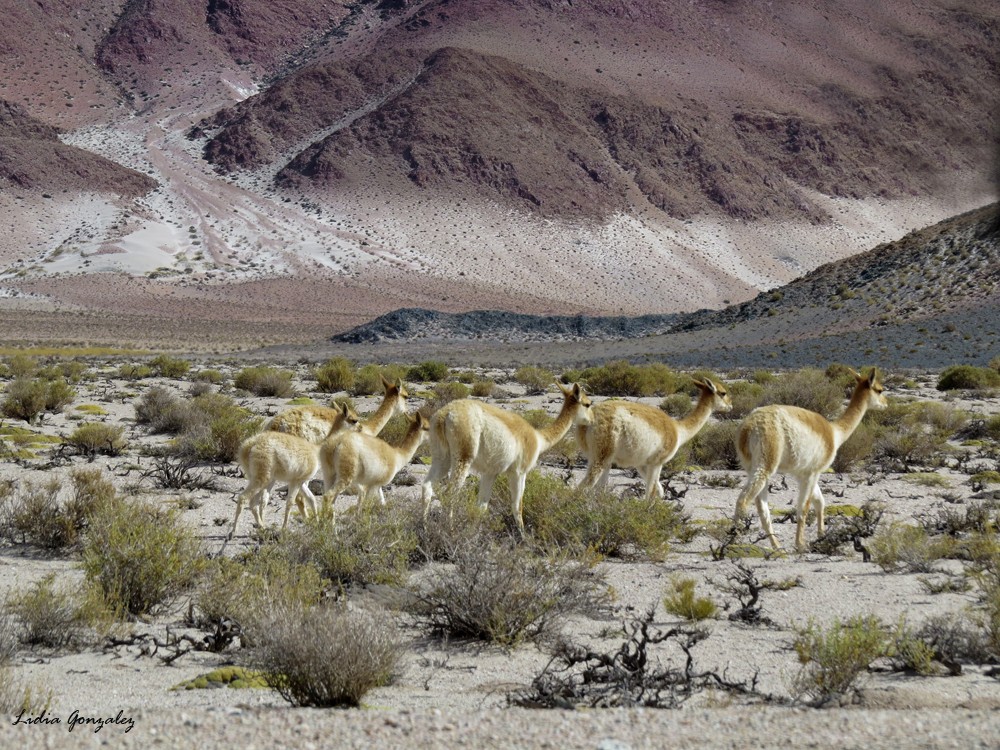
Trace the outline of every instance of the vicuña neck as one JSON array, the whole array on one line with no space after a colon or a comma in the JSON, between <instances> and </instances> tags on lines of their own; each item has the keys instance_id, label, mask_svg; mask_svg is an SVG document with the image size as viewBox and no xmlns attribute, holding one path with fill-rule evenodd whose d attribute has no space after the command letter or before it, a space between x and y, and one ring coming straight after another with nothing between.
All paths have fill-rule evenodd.
<instances>
[{"instance_id":1,"label":"vicu\u00f1a neck","mask_svg":"<svg viewBox=\"0 0 1000 750\"><path fill-rule=\"evenodd\" d=\"M564 400L563 406L559 414L553 422L537 431L541 439L544 444L542 450L546 450L560 440L568 431L573 422L572 408L568 400Z\"/></svg>"},{"instance_id":2,"label":"vicu\u00f1a neck","mask_svg":"<svg viewBox=\"0 0 1000 750\"><path fill-rule=\"evenodd\" d=\"M369 418L365 420L365 426L370 429L373 429L376 433L381 430L392 416L395 404L395 397L391 398L387 393L377 409Z\"/></svg>"},{"instance_id":3,"label":"vicu\u00f1a neck","mask_svg":"<svg viewBox=\"0 0 1000 750\"><path fill-rule=\"evenodd\" d=\"M707 391L700 391L699 399L692 410L682 419L677 421L681 430L687 435L692 435L698 432L704 425L712 413L712 408L713 394Z\"/></svg>"},{"instance_id":4,"label":"vicu\u00f1a neck","mask_svg":"<svg viewBox=\"0 0 1000 750\"><path fill-rule=\"evenodd\" d=\"M855 389L847 407L841 416L832 422L840 438L840 443L846 440L858 426L868 408L868 397L867 390L859 385Z\"/></svg>"}]
</instances>

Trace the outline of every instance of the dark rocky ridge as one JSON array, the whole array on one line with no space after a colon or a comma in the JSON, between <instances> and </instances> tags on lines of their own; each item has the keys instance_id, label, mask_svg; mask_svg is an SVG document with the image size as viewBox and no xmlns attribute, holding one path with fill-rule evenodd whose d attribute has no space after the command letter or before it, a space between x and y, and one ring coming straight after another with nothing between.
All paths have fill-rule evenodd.
<instances>
[{"instance_id":1,"label":"dark rocky ridge","mask_svg":"<svg viewBox=\"0 0 1000 750\"><path fill-rule=\"evenodd\" d=\"M357 344L420 339L498 340L519 341L608 339L631 338L668 331L677 319L677 315L651 315L636 317L562 316L525 315L502 311L473 311L462 313L446 313L419 308L407 308L396 310L330 339L335 342Z\"/></svg>"}]
</instances>

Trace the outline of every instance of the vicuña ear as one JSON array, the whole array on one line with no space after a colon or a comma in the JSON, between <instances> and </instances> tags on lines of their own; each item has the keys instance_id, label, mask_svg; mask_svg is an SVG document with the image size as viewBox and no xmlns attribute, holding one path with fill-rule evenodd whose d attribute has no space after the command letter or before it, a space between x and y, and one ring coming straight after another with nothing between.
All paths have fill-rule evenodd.
<instances>
[{"instance_id":1,"label":"vicu\u00f1a ear","mask_svg":"<svg viewBox=\"0 0 1000 750\"><path fill-rule=\"evenodd\" d=\"M563 384L556 380L555 383L564 396L569 396L571 392L570 388L563 385Z\"/></svg>"},{"instance_id":2,"label":"vicu\u00f1a ear","mask_svg":"<svg viewBox=\"0 0 1000 750\"><path fill-rule=\"evenodd\" d=\"M385 390L389 390L393 385L391 382L386 379L384 375L380 373L380 378L382 383Z\"/></svg>"},{"instance_id":3,"label":"vicu\u00f1a ear","mask_svg":"<svg viewBox=\"0 0 1000 750\"><path fill-rule=\"evenodd\" d=\"M582 399L582 388L578 383L574 383L572 387L572 393L574 398L578 401Z\"/></svg>"}]
</instances>

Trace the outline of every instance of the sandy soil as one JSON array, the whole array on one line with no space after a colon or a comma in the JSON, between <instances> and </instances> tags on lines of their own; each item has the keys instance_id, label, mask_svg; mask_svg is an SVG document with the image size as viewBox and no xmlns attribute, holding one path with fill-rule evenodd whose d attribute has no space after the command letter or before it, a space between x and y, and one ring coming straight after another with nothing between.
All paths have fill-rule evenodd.
<instances>
[{"instance_id":1,"label":"sandy soil","mask_svg":"<svg viewBox=\"0 0 1000 750\"><path fill-rule=\"evenodd\" d=\"M680 711L598 711L573 713L506 709L507 694L528 684L549 659L545 648L531 644L511 651L472 643L444 642L430 638L400 615L407 650L397 681L366 696L365 708L346 712L290 709L277 694L264 690L171 690L177 684L229 662L229 654L190 653L168 666L136 646L71 653L21 652L16 675L52 695L47 717L61 722L53 725L0 724L0 742L52 747L90 746L102 742L126 748L155 741L173 747L210 736L216 742L297 747L332 741L339 746L407 746L416 741L428 746L561 747L765 747L991 747L1000 733L1000 685L987 667L966 666L960 676L917 677L880 668L864 676L851 706L827 710L739 706L723 695L701 693ZM763 614L775 622L772 627L750 627L726 619L737 602L720 588L731 565L708 556L709 539L702 535L675 547L663 562L606 560L597 567L615 591L614 607L597 617L572 617L564 629L573 640L610 649L621 642L616 633L622 620L654 607L656 626L677 624L661 603L672 575L692 577L723 609L707 626L712 635L693 651L699 668L727 671L729 678L747 679L757 672L761 691L787 697L800 666L790 646L795 630L811 621L824 625L856 615L875 615L884 622L917 625L936 614L960 612L974 606L975 592L930 594L918 574L886 573L851 550L833 557L811 553L749 560L761 579L801 581L796 587L762 594ZM213 554L221 549L243 479L220 475L220 491L164 491L140 475L151 461L142 448L163 441L133 423L135 399L158 381L125 382L113 378L116 361L100 368L98 379L80 384L78 399L62 414L49 416L38 430L46 435L67 435L86 416L76 407L95 403L108 413L100 419L126 426L130 449L119 458L74 459L58 467L35 468L47 462L46 451L22 467L8 462L0 468L1 478L37 482L64 476L75 466L92 465L105 469L123 491L171 507L183 498L183 516ZM910 522L943 508L961 509L974 500L967 473L938 468L939 486L917 485L903 475L825 475L821 484L833 508L876 500L886 503L886 519ZM730 516L742 474L692 469L670 479L671 488L686 491L682 504L697 524ZM51 572L67 583L82 579L78 561L17 546L0 548L0 595L23 588ZM131 626L136 633L201 633L183 627L184 600L173 613ZM526 398L516 383L505 382L506 408L558 410L555 394ZM949 403L980 417L1000 413L1000 398L953 399ZM95 735L92 726L67 727L72 712L91 717L120 717ZM285 400L240 396L241 401L263 416L286 407ZM941 400L927 376L914 389L894 391L893 397ZM775 514L786 512L795 495L776 481L771 503ZM225 554L233 554L250 544L247 513ZM322 401L304 366L295 367L300 390ZM616 491L626 491L636 481L630 472L616 470L611 477ZM391 486L389 503L416 497L419 487ZM775 530L786 549L793 547L794 523L778 523ZM947 560L930 577L939 579L961 567ZM653 655L672 664L679 654L660 646ZM169 380L166 386L185 394L190 383ZM361 411L375 408L374 399L357 399ZM414 462L408 469L419 478L427 466ZM211 362L231 376L234 365ZM277 522L279 505L269 510L268 521ZM379 599L377 588L357 596ZM342 512L355 498L341 498ZM563 473L556 465L542 470Z\"/></svg>"}]
</instances>

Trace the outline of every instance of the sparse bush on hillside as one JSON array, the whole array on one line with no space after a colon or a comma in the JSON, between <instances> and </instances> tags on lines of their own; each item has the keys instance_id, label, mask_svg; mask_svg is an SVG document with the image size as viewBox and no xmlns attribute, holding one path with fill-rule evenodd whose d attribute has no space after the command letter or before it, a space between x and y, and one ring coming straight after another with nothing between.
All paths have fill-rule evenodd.
<instances>
[{"instance_id":1,"label":"sparse bush on hillside","mask_svg":"<svg viewBox=\"0 0 1000 750\"><path fill-rule=\"evenodd\" d=\"M193 376L194 381L217 385L221 384L226 379L221 371L214 369L202 369Z\"/></svg>"},{"instance_id":2,"label":"sparse bush on hillside","mask_svg":"<svg viewBox=\"0 0 1000 750\"><path fill-rule=\"evenodd\" d=\"M471 395L478 398L489 398L495 395L497 391L497 384L491 379L477 379L472 382L471 387Z\"/></svg>"},{"instance_id":3,"label":"sparse bush on hillside","mask_svg":"<svg viewBox=\"0 0 1000 750\"><path fill-rule=\"evenodd\" d=\"M944 370L939 378L936 388L941 391L964 389L980 390L1000 387L1000 371L990 368L977 367L969 365L954 365Z\"/></svg>"},{"instance_id":4,"label":"sparse bush on hillside","mask_svg":"<svg viewBox=\"0 0 1000 750\"><path fill-rule=\"evenodd\" d=\"M75 469L70 473L71 487L69 497L63 502L58 499L63 487L63 482L56 477L44 482L24 481L15 486L3 485L3 509L0 525L4 536L17 543L25 543L48 549L60 549L76 545L91 516L115 497L114 487L98 469Z\"/></svg>"},{"instance_id":5,"label":"sparse bush on hillside","mask_svg":"<svg viewBox=\"0 0 1000 750\"><path fill-rule=\"evenodd\" d=\"M238 389L244 390L261 397L269 397L286 398L292 395L293 391L292 381L293 373L267 366L254 366L242 369L234 378L234 386Z\"/></svg>"}]
</instances>

